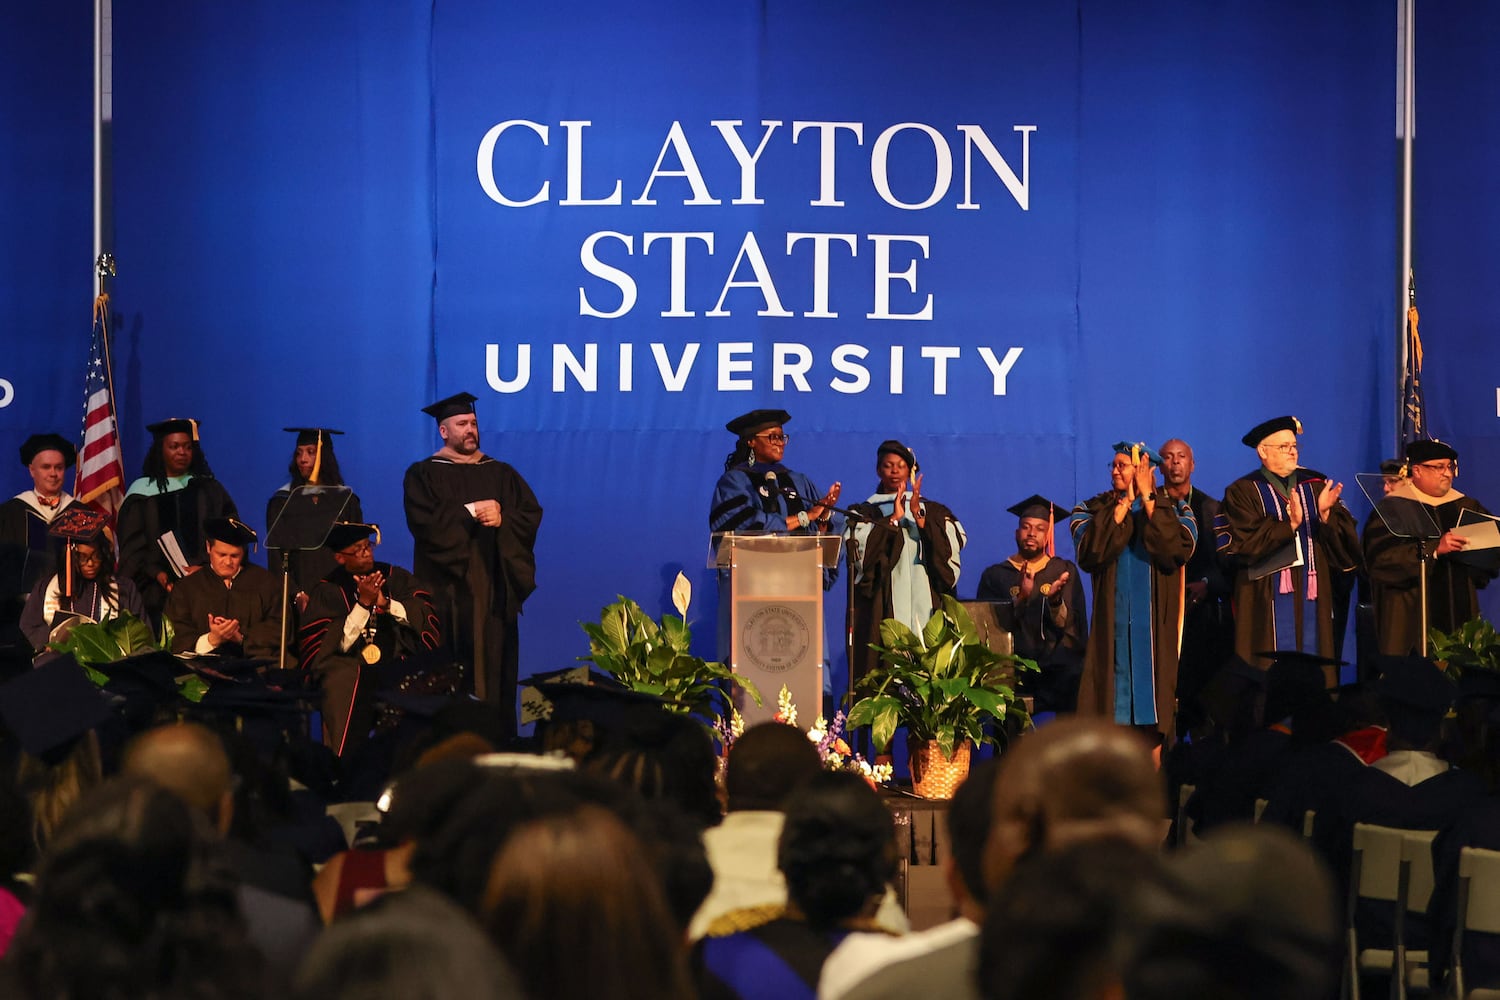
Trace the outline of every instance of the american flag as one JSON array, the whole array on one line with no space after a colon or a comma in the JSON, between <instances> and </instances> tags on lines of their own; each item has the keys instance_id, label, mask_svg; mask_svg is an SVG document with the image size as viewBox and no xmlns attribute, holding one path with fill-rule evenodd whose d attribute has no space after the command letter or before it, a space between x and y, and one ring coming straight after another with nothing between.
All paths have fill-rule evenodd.
<instances>
[{"instance_id":1,"label":"american flag","mask_svg":"<svg viewBox=\"0 0 1500 1000\"><path fill-rule=\"evenodd\" d=\"M101 293L95 304L91 350L87 368L83 428L83 446L78 457L74 493L79 500L109 515L112 523L123 498L124 470L116 422L108 333L108 296Z\"/></svg>"}]
</instances>

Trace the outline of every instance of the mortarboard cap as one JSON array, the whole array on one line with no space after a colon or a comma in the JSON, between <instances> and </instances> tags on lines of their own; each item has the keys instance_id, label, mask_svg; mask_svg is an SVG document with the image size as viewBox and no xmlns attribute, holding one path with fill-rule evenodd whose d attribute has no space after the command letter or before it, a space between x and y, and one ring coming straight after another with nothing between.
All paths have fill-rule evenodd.
<instances>
[{"instance_id":1,"label":"mortarboard cap","mask_svg":"<svg viewBox=\"0 0 1500 1000\"><path fill-rule=\"evenodd\" d=\"M109 518L106 513L82 505L76 504L56 517L48 527L48 535L71 542L91 544L107 526Z\"/></svg>"},{"instance_id":2,"label":"mortarboard cap","mask_svg":"<svg viewBox=\"0 0 1500 1000\"><path fill-rule=\"evenodd\" d=\"M1308 668L1320 668L1324 666L1347 666L1347 661L1294 650L1272 650L1256 652L1255 656L1270 659L1274 665L1280 664L1289 669Z\"/></svg>"},{"instance_id":3,"label":"mortarboard cap","mask_svg":"<svg viewBox=\"0 0 1500 1000\"><path fill-rule=\"evenodd\" d=\"M1113 454L1129 454L1134 450L1140 455L1147 457L1152 464L1159 465L1163 462L1160 453L1141 442L1121 441L1113 445Z\"/></svg>"},{"instance_id":4,"label":"mortarboard cap","mask_svg":"<svg viewBox=\"0 0 1500 1000\"><path fill-rule=\"evenodd\" d=\"M787 411L779 409L757 409L741 415L729 421L725 426L727 430L740 438L750 437L770 427L781 426L789 422L791 417Z\"/></svg>"},{"instance_id":5,"label":"mortarboard cap","mask_svg":"<svg viewBox=\"0 0 1500 1000\"><path fill-rule=\"evenodd\" d=\"M587 721L613 728L632 724L643 716L650 717L663 710L663 701L657 697L629 689L609 678L594 680L592 673L590 683L559 681L538 683L533 686L553 705L549 722Z\"/></svg>"},{"instance_id":6,"label":"mortarboard cap","mask_svg":"<svg viewBox=\"0 0 1500 1000\"><path fill-rule=\"evenodd\" d=\"M333 523L324 544L325 547L337 552L373 535L375 544L379 544L381 539L378 525L354 522L341 522Z\"/></svg>"},{"instance_id":7,"label":"mortarboard cap","mask_svg":"<svg viewBox=\"0 0 1500 1000\"><path fill-rule=\"evenodd\" d=\"M0 717L27 753L55 764L70 752L75 741L111 718L113 713L105 697L71 655L63 655L24 673L0 687Z\"/></svg>"},{"instance_id":8,"label":"mortarboard cap","mask_svg":"<svg viewBox=\"0 0 1500 1000\"><path fill-rule=\"evenodd\" d=\"M284 427L283 432L294 433L298 435L296 442L296 446L311 445L322 445L331 443L328 438L332 435L342 435L344 431L331 428L309 427Z\"/></svg>"},{"instance_id":9,"label":"mortarboard cap","mask_svg":"<svg viewBox=\"0 0 1500 1000\"><path fill-rule=\"evenodd\" d=\"M1272 434L1286 430L1292 431L1299 436L1304 431L1299 419L1290 415L1273 418L1257 425L1242 437L1242 443L1253 448L1257 447L1264 439Z\"/></svg>"},{"instance_id":10,"label":"mortarboard cap","mask_svg":"<svg viewBox=\"0 0 1500 1000\"><path fill-rule=\"evenodd\" d=\"M1263 714L1265 723L1276 722L1299 710L1310 700L1324 695L1327 689L1323 667L1344 665L1344 661L1299 651L1282 650L1257 653L1272 660L1266 670L1266 702Z\"/></svg>"},{"instance_id":11,"label":"mortarboard cap","mask_svg":"<svg viewBox=\"0 0 1500 1000\"><path fill-rule=\"evenodd\" d=\"M1416 712L1440 716L1446 713L1456 700L1458 689L1452 678L1428 659L1420 656L1382 656L1376 658L1376 665L1380 672L1378 692L1382 700Z\"/></svg>"},{"instance_id":12,"label":"mortarboard cap","mask_svg":"<svg viewBox=\"0 0 1500 1000\"><path fill-rule=\"evenodd\" d=\"M1056 522L1067 516L1068 511L1064 508L1039 495L1034 495L1008 508L1008 512L1020 518L1034 518Z\"/></svg>"},{"instance_id":13,"label":"mortarboard cap","mask_svg":"<svg viewBox=\"0 0 1500 1000\"><path fill-rule=\"evenodd\" d=\"M1445 443L1435 440L1418 440L1409 443L1405 450L1405 457L1408 464L1420 464L1433 461L1447 460L1458 461L1458 454L1456 450Z\"/></svg>"},{"instance_id":14,"label":"mortarboard cap","mask_svg":"<svg viewBox=\"0 0 1500 1000\"><path fill-rule=\"evenodd\" d=\"M887 454L895 454L902 458L914 472L918 468L913 451L894 438L881 443L877 451L877 462Z\"/></svg>"},{"instance_id":15,"label":"mortarboard cap","mask_svg":"<svg viewBox=\"0 0 1500 1000\"><path fill-rule=\"evenodd\" d=\"M148 424L146 429L155 437L159 439L174 433L186 433L195 441L200 440L199 429L199 422L193 418L170 418L153 424Z\"/></svg>"},{"instance_id":16,"label":"mortarboard cap","mask_svg":"<svg viewBox=\"0 0 1500 1000\"><path fill-rule=\"evenodd\" d=\"M203 532L207 538L226 544L247 547L255 542L258 537L255 531L239 520L229 517L207 518L203 523Z\"/></svg>"},{"instance_id":17,"label":"mortarboard cap","mask_svg":"<svg viewBox=\"0 0 1500 1000\"><path fill-rule=\"evenodd\" d=\"M1397 476L1402 474L1402 471L1405 467L1405 463L1402 459L1396 458L1381 460L1379 468L1382 475L1387 476Z\"/></svg>"},{"instance_id":18,"label":"mortarboard cap","mask_svg":"<svg viewBox=\"0 0 1500 1000\"><path fill-rule=\"evenodd\" d=\"M20 448L21 465L29 466L42 451L56 451L62 454L65 467L71 467L75 464L77 452L75 446L61 435L54 433L35 434L27 438Z\"/></svg>"},{"instance_id":19,"label":"mortarboard cap","mask_svg":"<svg viewBox=\"0 0 1500 1000\"><path fill-rule=\"evenodd\" d=\"M421 408L423 412L431 416L440 423L453 416L463 414L471 414L475 412L473 404L477 401L477 397L467 392L461 392Z\"/></svg>"},{"instance_id":20,"label":"mortarboard cap","mask_svg":"<svg viewBox=\"0 0 1500 1000\"><path fill-rule=\"evenodd\" d=\"M1472 666L1467 667L1457 681L1459 698L1473 698L1500 699L1500 672Z\"/></svg>"}]
</instances>

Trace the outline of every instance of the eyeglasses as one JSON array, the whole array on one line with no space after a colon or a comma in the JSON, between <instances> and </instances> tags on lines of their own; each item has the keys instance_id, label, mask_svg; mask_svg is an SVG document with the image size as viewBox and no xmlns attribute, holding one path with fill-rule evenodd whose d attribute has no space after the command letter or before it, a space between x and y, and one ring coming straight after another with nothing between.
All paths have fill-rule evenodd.
<instances>
[{"instance_id":1,"label":"eyeglasses","mask_svg":"<svg viewBox=\"0 0 1500 1000\"><path fill-rule=\"evenodd\" d=\"M1446 473L1457 475L1457 463L1449 461L1434 462L1420 463L1412 467L1439 473Z\"/></svg>"},{"instance_id":2,"label":"eyeglasses","mask_svg":"<svg viewBox=\"0 0 1500 1000\"><path fill-rule=\"evenodd\" d=\"M338 554L345 556L353 556L371 553L373 550L372 544L367 540L355 544L343 550L340 550Z\"/></svg>"},{"instance_id":3,"label":"eyeglasses","mask_svg":"<svg viewBox=\"0 0 1500 1000\"><path fill-rule=\"evenodd\" d=\"M76 557L77 561L80 565L97 564L102 562L102 558L98 553L94 552L86 553L82 551L76 551Z\"/></svg>"},{"instance_id":4,"label":"eyeglasses","mask_svg":"<svg viewBox=\"0 0 1500 1000\"><path fill-rule=\"evenodd\" d=\"M755 435L755 440L761 440L777 444L784 444L789 441L789 436L784 433L774 433L770 434Z\"/></svg>"},{"instance_id":5,"label":"eyeglasses","mask_svg":"<svg viewBox=\"0 0 1500 1000\"><path fill-rule=\"evenodd\" d=\"M1282 444L1267 445L1268 449L1284 455L1298 453L1299 447L1296 443L1288 443Z\"/></svg>"}]
</instances>

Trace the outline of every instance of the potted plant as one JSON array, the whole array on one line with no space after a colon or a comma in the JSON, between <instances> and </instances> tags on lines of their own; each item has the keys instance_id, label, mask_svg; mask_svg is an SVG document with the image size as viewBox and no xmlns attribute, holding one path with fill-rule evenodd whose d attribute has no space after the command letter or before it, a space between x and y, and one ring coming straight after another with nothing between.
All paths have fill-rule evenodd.
<instances>
[{"instance_id":1,"label":"potted plant","mask_svg":"<svg viewBox=\"0 0 1500 1000\"><path fill-rule=\"evenodd\" d=\"M1466 622L1449 634L1435 628L1429 629L1428 645L1430 657L1457 679L1467 668L1500 672L1500 634L1484 617L1477 617Z\"/></svg>"},{"instance_id":2,"label":"potted plant","mask_svg":"<svg viewBox=\"0 0 1500 1000\"><path fill-rule=\"evenodd\" d=\"M1010 681L1019 670L1038 671L1034 661L989 650L959 601L945 595L941 606L935 610L919 635L895 618L882 621L881 630L880 663L858 683L859 698L847 713L849 726L869 726L876 749L884 753L898 727L906 727L914 789L923 797L948 798L967 772L971 746L994 738L984 733L987 721L1002 721L1018 708Z\"/></svg>"},{"instance_id":3,"label":"potted plant","mask_svg":"<svg viewBox=\"0 0 1500 1000\"><path fill-rule=\"evenodd\" d=\"M727 718L730 706L726 688L735 685L749 694L759 706L762 696L751 681L732 672L723 662L707 661L690 653L691 633L685 619L692 589L689 581L679 571L672 592L673 602L681 617L666 613L659 623L646 614L636 602L621 595L618 600L602 608L599 623L579 623L590 639L590 653L578 659L592 662L629 689L660 697L669 709L685 713L697 713L711 720Z\"/></svg>"}]
</instances>

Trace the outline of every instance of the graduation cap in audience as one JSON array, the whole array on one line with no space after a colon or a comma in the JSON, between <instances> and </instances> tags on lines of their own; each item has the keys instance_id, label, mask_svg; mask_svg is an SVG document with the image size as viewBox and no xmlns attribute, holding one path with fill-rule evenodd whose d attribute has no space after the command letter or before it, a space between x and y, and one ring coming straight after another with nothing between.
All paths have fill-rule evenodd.
<instances>
[{"instance_id":1,"label":"graduation cap in audience","mask_svg":"<svg viewBox=\"0 0 1500 1000\"><path fill-rule=\"evenodd\" d=\"M1265 672L1236 655L1220 666L1204 685L1198 696L1199 702L1206 714L1220 731L1227 731L1238 728L1247 730L1253 729L1265 683Z\"/></svg>"},{"instance_id":2,"label":"graduation cap in audience","mask_svg":"<svg viewBox=\"0 0 1500 1000\"><path fill-rule=\"evenodd\" d=\"M66 758L78 740L114 717L106 697L71 655L62 655L0 686L0 718L26 752L54 765Z\"/></svg>"},{"instance_id":3,"label":"graduation cap in audience","mask_svg":"<svg viewBox=\"0 0 1500 1000\"><path fill-rule=\"evenodd\" d=\"M467 392L461 392L421 408L423 412L431 416L440 423L449 418L456 415L476 413L473 404L477 401L477 397Z\"/></svg>"},{"instance_id":4,"label":"graduation cap in audience","mask_svg":"<svg viewBox=\"0 0 1500 1000\"><path fill-rule=\"evenodd\" d=\"M72 467L76 462L76 449L74 445L59 434L54 433L33 434L23 442L20 448L21 465L29 467L39 453L46 451L56 451L62 454L65 467Z\"/></svg>"},{"instance_id":5,"label":"graduation cap in audience","mask_svg":"<svg viewBox=\"0 0 1500 1000\"><path fill-rule=\"evenodd\" d=\"M172 707L178 699L177 676L188 671L177 657L165 650L153 650L94 667L109 678L103 690L121 700L127 730L135 732L151 726L160 711Z\"/></svg>"},{"instance_id":6,"label":"graduation cap in audience","mask_svg":"<svg viewBox=\"0 0 1500 1000\"><path fill-rule=\"evenodd\" d=\"M1257 653L1272 660L1267 668L1265 677L1266 697L1263 720L1266 724L1275 723L1290 716L1309 701L1324 696L1329 689L1324 667L1342 667L1346 661L1293 650L1279 650Z\"/></svg>"},{"instance_id":7,"label":"graduation cap in audience","mask_svg":"<svg viewBox=\"0 0 1500 1000\"><path fill-rule=\"evenodd\" d=\"M200 440L199 431L199 422L194 418L174 418L147 425L146 429L158 440L175 433L181 433L188 434L194 442Z\"/></svg>"},{"instance_id":8,"label":"graduation cap in audience","mask_svg":"<svg viewBox=\"0 0 1500 1000\"><path fill-rule=\"evenodd\" d=\"M247 525L235 518L228 517L207 518L203 523L203 533L210 540L230 545L247 548L256 542L258 537L257 533Z\"/></svg>"},{"instance_id":9,"label":"graduation cap in audience","mask_svg":"<svg viewBox=\"0 0 1500 1000\"><path fill-rule=\"evenodd\" d=\"M297 434L295 447L311 445L316 447L313 469L307 477L308 483L316 485L324 481L323 472L328 471L338 473L337 459L334 454L331 436L344 434L343 430L317 427L285 427L282 431ZM332 478L337 482L342 477L335 474Z\"/></svg>"},{"instance_id":10,"label":"graduation cap in audience","mask_svg":"<svg viewBox=\"0 0 1500 1000\"><path fill-rule=\"evenodd\" d=\"M1500 700L1500 671L1490 670L1469 666L1457 680L1459 699L1483 699Z\"/></svg>"},{"instance_id":11,"label":"graduation cap in audience","mask_svg":"<svg viewBox=\"0 0 1500 1000\"><path fill-rule=\"evenodd\" d=\"M1429 659L1419 656L1382 656L1377 658L1377 666L1380 671L1378 694L1389 708L1417 714L1442 716L1451 708L1458 695L1458 688L1451 676L1439 668Z\"/></svg>"},{"instance_id":12,"label":"graduation cap in audience","mask_svg":"<svg viewBox=\"0 0 1500 1000\"><path fill-rule=\"evenodd\" d=\"M790 421L791 415L784 409L757 409L741 415L727 422L724 428L743 440L771 427L782 426Z\"/></svg>"},{"instance_id":13,"label":"graduation cap in audience","mask_svg":"<svg viewBox=\"0 0 1500 1000\"><path fill-rule=\"evenodd\" d=\"M587 753L628 738L631 733L644 726L648 726L665 711L663 699L626 688L612 678L590 671L587 684L568 681L542 681L531 685L551 708L543 708L537 721L537 731L543 749L553 749L560 745L572 745L574 754L578 755L579 743L588 745Z\"/></svg>"},{"instance_id":14,"label":"graduation cap in audience","mask_svg":"<svg viewBox=\"0 0 1500 1000\"><path fill-rule=\"evenodd\" d=\"M1159 452L1142 442L1120 441L1112 445L1114 454L1130 454L1133 461L1138 461L1141 456L1148 458L1153 465L1160 465L1163 460Z\"/></svg>"},{"instance_id":15,"label":"graduation cap in audience","mask_svg":"<svg viewBox=\"0 0 1500 1000\"><path fill-rule=\"evenodd\" d=\"M381 541L379 526L375 524L339 521L332 525L324 545L335 552L340 551L374 535L374 544L378 545Z\"/></svg>"},{"instance_id":16,"label":"graduation cap in audience","mask_svg":"<svg viewBox=\"0 0 1500 1000\"><path fill-rule=\"evenodd\" d=\"M1288 430L1297 435L1303 434L1303 428L1299 419L1288 415L1270 419L1257 425L1242 437L1242 444L1256 449L1264 439L1275 433Z\"/></svg>"}]
</instances>

